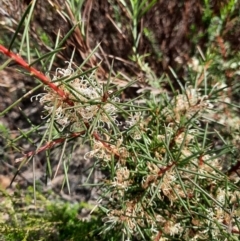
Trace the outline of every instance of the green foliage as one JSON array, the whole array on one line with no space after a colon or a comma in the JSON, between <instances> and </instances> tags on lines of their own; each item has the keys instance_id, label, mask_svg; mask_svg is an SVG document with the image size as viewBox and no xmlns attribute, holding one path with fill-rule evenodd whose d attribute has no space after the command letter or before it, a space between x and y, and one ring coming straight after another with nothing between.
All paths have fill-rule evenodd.
<instances>
[{"instance_id":1,"label":"green foliage","mask_svg":"<svg viewBox=\"0 0 240 241\"><path fill-rule=\"evenodd\" d=\"M44 203L38 202L38 206L34 206L32 200L30 201L27 196L21 196L20 193L16 193L13 195L9 195L7 191L1 190L0 195L1 201L0 214L0 239L11 241L14 240L21 240L25 241L38 240L49 240L55 232L54 225L55 224L48 221L48 214L45 212L44 207L45 201Z\"/></svg>"},{"instance_id":2,"label":"green foliage","mask_svg":"<svg viewBox=\"0 0 240 241\"><path fill-rule=\"evenodd\" d=\"M223 38L224 29L235 10L237 2L233 0L221 5L219 17L214 14L210 1L205 0L202 18L207 27L208 40L203 51L200 46L183 69L186 74L180 79L174 70L168 65L168 74L164 73L159 78L146 59L153 53L139 54L138 49L142 34L139 25L145 15L158 1L119 0L113 8L117 25L122 26L119 10L123 8L130 18L129 27L132 37L132 56L128 58L144 73L144 88L140 89L143 94L131 99L123 97L131 85L136 82L136 76L125 76L128 83L123 88L112 81L120 76L103 75L104 84L99 82L99 66L88 67L97 51L97 46L79 67L74 64L75 49L64 68L57 67L52 77L46 76L27 64L17 55L12 55L18 63L41 81L45 86L43 93L33 94L40 86L31 90L31 100L43 107L42 120L40 125L33 125L27 116L24 116L32 128L26 130L19 130L19 136L12 138L7 127L0 123L0 131L3 138L8 138L12 148L18 148L18 142L23 140L31 145L35 144L35 150L24 154L16 160L21 163L19 170L42 151L46 153L47 176L52 180L58 175L58 171L61 167L65 176L62 186L66 186L71 194L68 173L76 143L80 145L87 143L92 147L83 157L88 161L93 161L90 174L96 168L106 175L98 182L99 198L94 211L85 221L81 216L81 211L87 207L86 203L73 204L61 202L58 197L46 198L34 179L33 188L22 194L18 189L11 195L5 190L1 190L0 223L0 240L54 240L58 241L71 240L92 241L141 240L238 240L240 230L240 193L239 189L240 179L235 173L239 167L239 105L238 100L240 55L232 52L231 47ZM38 58L33 62L41 64L43 69L51 70L59 49L71 35L76 34L75 29L80 30L82 41L87 39L86 28L81 11L84 7L84 1L68 1L76 22L66 36L57 35L55 46L49 53L36 55L30 43L30 25L36 1L28 6L13 36L10 46L17 44L31 64L31 58ZM150 43L154 53L159 60L163 57L157 47L154 32L144 28L143 33ZM193 25L189 37L196 45L205 33L195 36L198 30ZM50 45L50 37L40 28L40 38L45 45ZM1 112L5 115L22 100L22 98ZM57 167L52 164L53 152L58 154ZM71 19L66 13L61 12L62 16ZM18 39L24 25L23 37ZM38 136L38 143L33 142Z\"/></svg>"},{"instance_id":3,"label":"green foliage","mask_svg":"<svg viewBox=\"0 0 240 241\"><path fill-rule=\"evenodd\" d=\"M74 205L65 203L65 204L52 205L48 207L48 211L49 211L51 215L50 222L56 223L55 227L58 231L58 240L77 240L80 238L84 241L96 240L106 241L111 239L110 237L118 238L113 232L107 235L99 234L101 226L103 225L100 215L96 213L90 220L83 221L78 218L81 208L82 204L79 205L77 204Z\"/></svg>"},{"instance_id":4,"label":"green foliage","mask_svg":"<svg viewBox=\"0 0 240 241\"><path fill-rule=\"evenodd\" d=\"M44 197L41 193L37 192L37 203L35 206L31 197L33 196L33 190L29 189L28 193L21 195L20 190L14 193L14 195L9 195L7 191L1 190L0 225L0 240L12 241L14 240L29 241L38 240L44 241L51 240L56 241L77 240L90 241L94 240L99 241L118 240L120 234L114 233L114 230L107 234L99 234L103 225L100 214L96 213L84 221L79 218L80 213L83 208L88 209L87 205L83 203L77 204L65 203L59 200L58 202L52 202Z\"/></svg>"}]
</instances>

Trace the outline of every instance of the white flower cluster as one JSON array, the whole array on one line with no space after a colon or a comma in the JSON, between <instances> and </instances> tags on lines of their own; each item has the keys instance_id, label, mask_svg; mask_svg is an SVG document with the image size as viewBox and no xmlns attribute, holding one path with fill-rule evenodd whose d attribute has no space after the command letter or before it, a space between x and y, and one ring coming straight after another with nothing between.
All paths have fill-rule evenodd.
<instances>
[{"instance_id":1,"label":"white flower cluster","mask_svg":"<svg viewBox=\"0 0 240 241\"><path fill-rule=\"evenodd\" d=\"M226 178L222 171L222 162L213 154L201 153L201 145L198 140L202 138L202 130L195 123L213 108L208 96L201 96L200 92L189 85L184 93L178 95L163 109L159 109L159 116L144 118L136 113L131 115L127 123L128 127L134 127L127 132L136 140L135 131L135 125L141 136L141 140L133 144L134 151L129 147L128 152L128 159L124 162L116 162L114 177L106 183L108 194L108 216L105 220L107 225L121 227L124 233L137 237L139 229L149 229L153 240L171 240L175 238L181 238L185 240L205 240L209 237L217 237L217 240L222 240L223 233L239 233L238 218L239 208L235 207L240 194L229 189L225 186ZM226 210L225 206L228 201L234 207L230 215ZM155 123L158 127L158 136L153 129ZM178 124L184 122L183 127ZM211 202L211 208L208 207Z\"/></svg>"},{"instance_id":2,"label":"white flower cluster","mask_svg":"<svg viewBox=\"0 0 240 241\"><path fill-rule=\"evenodd\" d=\"M196 89L191 86L187 86L184 94L178 94L171 102L171 103L174 108L175 109L170 109L166 107L166 108L162 110L162 114L166 115L166 120L169 122L176 122L174 121L180 122L180 121L183 116L188 119L197 114L198 116L202 116L204 112L208 112L213 109L213 104L209 102L209 97L207 96L201 96L201 93Z\"/></svg>"},{"instance_id":3,"label":"white flower cluster","mask_svg":"<svg viewBox=\"0 0 240 241\"><path fill-rule=\"evenodd\" d=\"M117 122L116 117L117 107L113 104L119 102L119 98L113 96L111 92L104 93L104 88L97 83L93 78L93 74L89 77L85 76L73 78L75 74L69 63L68 69L57 69L53 81L58 87L64 91L64 92L73 103L73 106L69 106L69 104L51 88L47 87L47 93L43 93L31 98L37 98L43 106L46 112L44 118L52 116L56 122L60 127L61 130L70 125L74 132L80 130L86 122L89 126L96 118L96 127L108 126L108 127ZM105 94L109 95L107 99L103 100ZM70 78L70 81L66 80Z\"/></svg>"}]
</instances>

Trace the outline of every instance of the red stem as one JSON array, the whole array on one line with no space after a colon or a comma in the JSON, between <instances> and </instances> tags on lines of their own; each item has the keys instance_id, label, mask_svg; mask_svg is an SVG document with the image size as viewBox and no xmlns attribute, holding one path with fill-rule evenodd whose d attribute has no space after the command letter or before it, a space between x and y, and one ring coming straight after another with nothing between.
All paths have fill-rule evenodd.
<instances>
[{"instance_id":1,"label":"red stem","mask_svg":"<svg viewBox=\"0 0 240 241\"><path fill-rule=\"evenodd\" d=\"M19 55L15 54L0 44L0 52L1 52L5 55L11 58L15 61L25 69L35 76L37 78L44 84L48 86L52 89L67 103L71 106L75 105L74 104L68 97L68 95L61 89L56 85L50 81L51 80L44 75L44 74L32 67Z\"/></svg>"},{"instance_id":2,"label":"red stem","mask_svg":"<svg viewBox=\"0 0 240 241\"><path fill-rule=\"evenodd\" d=\"M70 100L67 94L61 89L58 86L51 82L51 80L44 75L44 74L32 67L19 55L15 54L0 44L0 52L1 52L5 55L11 58L21 66L40 80L43 84L48 86L58 94L63 100L64 101L71 106L74 106L74 102ZM25 154L23 158L19 158L19 162L20 161L24 158L30 157L37 154L42 151L51 148L57 144L61 143L67 138L58 138L46 144L38 149L39 150L29 152ZM111 150L111 147L102 140L101 139L98 134L94 132L93 135L95 139L101 141L107 149ZM77 137L83 133L75 133L70 136L72 137ZM86 126L88 125L85 122Z\"/></svg>"},{"instance_id":3,"label":"red stem","mask_svg":"<svg viewBox=\"0 0 240 241\"><path fill-rule=\"evenodd\" d=\"M50 149L56 145L57 144L63 143L67 137L63 137L52 140L52 141L47 143L39 148L35 151L31 151L23 155L23 157L16 159L16 163L17 162L23 161L26 158L33 156L45 150ZM93 135L94 138L99 141L102 142L105 147L110 151L112 151L111 146L106 143L102 140L98 134L99 133L94 132ZM78 137L83 134L84 131L77 133L72 133L70 137L71 138ZM118 157L119 157L119 154L113 151L114 155Z\"/></svg>"},{"instance_id":4,"label":"red stem","mask_svg":"<svg viewBox=\"0 0 240 241\"><path fill-rule=\"evenodd\" d=\"M159 173L158 171L158 176L162 176L161 175L166 173L172 166L176 165L176 163L174 162L170 164L164 168L160 168Z\"/></svg>"},{"instance_id":5,"label":"red stem","mask_svg":"<svg viewBox=\"0 0 240 241\"><path fill-rule=\"evenodd\" d=\"M26 158L33 156L45 150L50 149L56 145L56 144L63 143L65 141L66 137L63 137L55 139L50 142L47 143L39 148L35 151L31 151L23 155L25 156L22 157L17 159L16 162L19 162L25 159ZM78 137L84 133L82 132L78 133L74 133L69 137L71 138Z\"/></svg>"}]
</instances>

